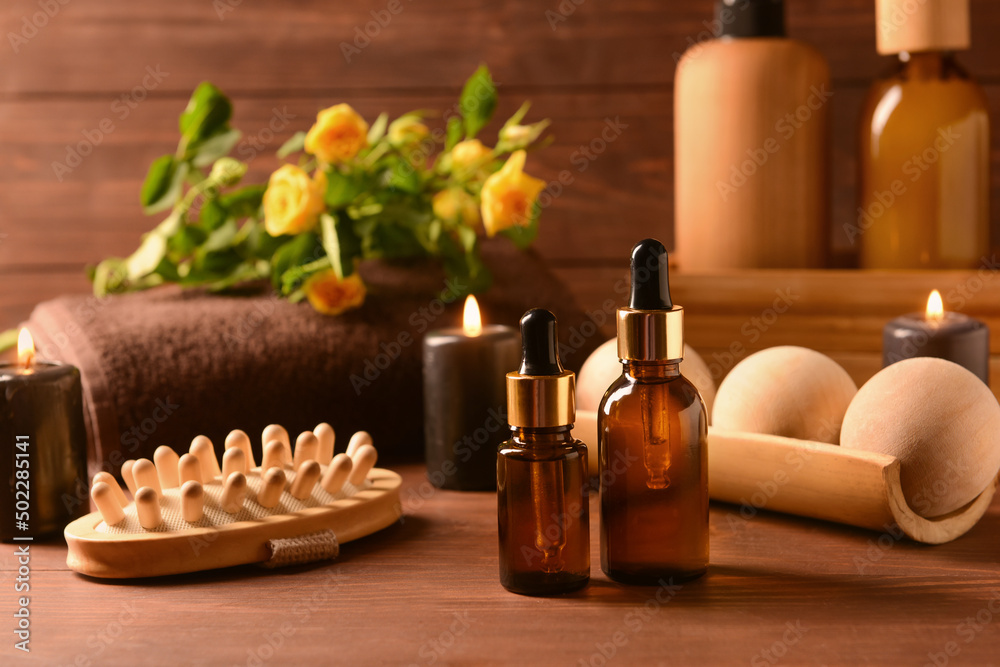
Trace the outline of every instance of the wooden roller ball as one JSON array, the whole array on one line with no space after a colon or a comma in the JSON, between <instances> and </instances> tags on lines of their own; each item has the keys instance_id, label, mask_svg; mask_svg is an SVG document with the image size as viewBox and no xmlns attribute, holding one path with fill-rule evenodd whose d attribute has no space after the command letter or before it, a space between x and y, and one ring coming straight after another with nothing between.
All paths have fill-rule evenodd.
<instances>
[{"instance_id":1,"label":"wooden roller ball","mask_svg":"<svg viewBox=\"0 0 1000 667\"><path fill-rule=\"evenodd\" d=\"M825 355L803 347L781 346L767 349L748 356L733 368L719 387L716 398L712 424L722 430L770 434L799 439L837 444L844 415L857 390L856 384L841 366Z\"/></svg>"},{"instance_id":2,"label":"wooden roller ball","mask_svg":"<svg viewBox=\"0 0 1000 667\"><path fill-rule=\"evenodd\" d=\"M841 447L888 454L900 460L902 490L911 509L928 518L941 516L965 506L995 480L1000 469L1000 406L989 388L974 374L950 361L926 357L906 360L887 366L863 386L845 414Z\"/></svg>"}]
</instances>

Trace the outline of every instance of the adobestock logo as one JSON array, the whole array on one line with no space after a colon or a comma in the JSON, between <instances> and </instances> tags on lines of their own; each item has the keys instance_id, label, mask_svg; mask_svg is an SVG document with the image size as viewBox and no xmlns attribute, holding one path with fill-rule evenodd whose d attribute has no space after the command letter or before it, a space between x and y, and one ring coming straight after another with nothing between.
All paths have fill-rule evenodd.
<instances>
[{"instance_id":1,"label":"adobestock logo","mask_svg":"<svg viewBox=\"0 0 1000 667\"><path fill-rule=\"evenodd\" d=\"M774 125L774 130L777 136L769 136L760 146L746 150L747 158L738 164L731 165L729 181L717 181L716 186L720 196L724 202L755 175L766 166L771 157L781 150L784 142L790 141L798 131L813 119L815 113L822 109L834 95L825 83L819 86L813 85L810 89L810 94L806 100L796 108L779 119Z\"/></svg>"},{"instance_id":2,"label":"adobestock logo","mask_svg":"<svg viewBox=\"0 0 1000 667\"><path fill-rule=\"evenodd\" d=\"M895 203L906 195L908 191L907 182L901 178L893 179L886 190L876 190L868 196L866 205L857 209L858 216L855 223L844 223L843 229L852 246L858 237L866 232L891 210ZM932 144L919 153L915 153L900 166L902 174L909 177L909 183L915 183L938 162L942 155L950 149L961 137L952 127L940 129Z\"/></svg>"},{"instance_id":3,"label":"adobestock logo","mask_svg":"<svg viewBox=\"0 0 1000 667\"><path fill-rule=\"evenodd\" d=\"M105 116L93 128L80 131L84 139L76 143L66 145L66 157L63 162L53 161L51 165L53 173L59 182L63 181L64 177L80 166L83 162L103 141L117 129L115 118L120 122L126 120L142 101L146 99L149 92L156 89L171 73L161 71L160 65L146 67L145 74L140 84L121 94L111 103L109 109L112 115Z\"/></svg>"}]
</instances>

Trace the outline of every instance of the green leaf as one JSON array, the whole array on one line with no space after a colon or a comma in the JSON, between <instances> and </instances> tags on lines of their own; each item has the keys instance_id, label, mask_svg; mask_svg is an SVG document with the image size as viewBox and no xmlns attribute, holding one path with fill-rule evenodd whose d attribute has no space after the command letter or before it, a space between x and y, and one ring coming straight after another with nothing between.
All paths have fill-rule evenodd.
<instances>
[{"instance_id":1,"label":"green leaf","mask_svg":"<svg viewBox=\"0 0 1000 667\"><path fill-rule=\"evenodd\" d=\"M328 214L323 214L320 218L320 223L322 238L322 244L331 266L340 278L351 275L354 271L354 261L362 256L362 243L356 234L351 220L344 215L335 216Z\"/></svg>"},{"instance_id":2,"label":"green leaf","mask_svg":"<svg viewBox=\"0 0 1000 667\"><path fill-rule=\"evenodd\" d=\"M336 215L336 226L345 278L355 272L355 260L363 257L363 249L362 242L355 229L353 221L344 212Z\"/></svg>"},{"instance_id":3,"label":"green leaf","mask_svg":"<svg viewBox=\"0 0 1000 667\"><path fill-rule=\"evenodd\" d=\"M171 282L178 282L182 279L178 271L177 265L166 258L163 258L154 270L153 273L161 277L164 281Z\"/></svg>"},{"instance_id":4,"label":"green leaf","mask_svg":"<svg viewBox=\"0 0 1000 667\"><path fill-rule=\"evenodd\" d=\"M333 269L338 278L343 279L344 273L339 240L337 233L335 220L329 213L325 213L320 216L321 238L322 244L325 251L330 260Z\"/></svg>"},{"instance_id":5,"label":"green leaf","mask_svg":"<svg viewBox=\"0 0 1000 667\"><path fill-rule=\"evenodd\" d=\"M269 268L268 262L261 260L247 261L242 263L236 267L224 278L211 282L207 286L208 289L215 292L222 291L246 282L255 281L267 277Z\"/></svg>"},{"instance_id":6,"label":"green leaf","mask_svg":"<svg viewBox=\"0 0 1000 667\"><path fill-rule=\"evenodd\" d=\"M219 198L212 197L203 200L199 214L199 225L205 232L210 232L221 226L229 216L227 208L220 202Z\"/></svg>"},{"instance_id":7,"label":"green leaf","mask_svg":"<svg viewBox=\"0 0 1000 667\"><path fill-rule=\"evenodd\" d=\"M388 121L388 114L383 112L377 118L370 128L367 136L368 144L373 145L379 141L385 134Z\"/></svg>"},{"instance_id":8,"label":"green leaf","mask_svg":"<svg viewBox=\"0 0 1000 667\"><path fill-rule=\"evenodd\" d=\"M145 234L139 248L129 257L121 262L118 268L123 275L117 279L118 287L127 281L133 284L129 286L133 288L140 279L153 273L167 252L167 240L179 232L183 226L180 210L176 209L149 233Z\"/></svg>"},{"instance_id":9,"label":"green leaf","mask_svg":"<svg viewBox=\"0 0 1000 667\"><path fill-rule=\"evenodd\" d=\"M531 104L529 101L525 101L519 108L503 125L504 128L520 123L526 115L530 108Z\"/></svg>"},{"instance_id":10,"label":"green leaf","mask_svg":"<svg viewBox=\"0 0 1000 667\"><path fill-rule=\"evenodd\" d=\"M274 253L271 260L271 270L272 282L276 288L281 288L281 277L291 268L314 260L323 256L324 251L318 237L310 232L293 237L277 249Z\"/></svg>"},{"instance_id":11,"label":"green leaf","mask_svg":"<svg viewBox=\"0 0 1000 667\"><path fill-rule=\"evenodd\" d=\"M211 233L194 253L193 270L202 275L218 278L227 276L243 262L243 257L236 249L237 228L236 221L230 218L220 227Z\"/></svg>"},{"instance_id":12,"label":"green leaf","mask_svg":"<svg viewBox=\"0 0 1000 667\"><path fill-rule=\"evenodd\" d=\"M276 152L277 157L282 159L293 153L299 152L304 149L304 143L307 133L303 131L298 131L282 144L282 145Z\"/></svg>"},{"instance_id":13,"label":"green leaf","mask_svg":"<svg viewBox=\"0 0 1000 667\"><path fill-rule=\"evenodd\" d=\"M366 257L395 258L412 257L426 254L426 250L413 228L404 225L375 220L375 224L368 225L363 241Z\"/></svg>"},{"instance_id":14,"label":"green leaf","mask_svg":"<svg viewBox=\"0 0 1000 667\"><path fill-rule=\"evenodd\" d=\"M138 249L125 262L127 277L132 280L136 280L154 272L167 253L167 244L166 237L154 231L145 235Z\"/></svg>"},{"instance_id":15,"label":"green leaf","mask_svg":"<svg viewBox=\"0 0 1000 667\"><path fill-rule=\"evenodd\" d=\"M231 248L234 244L238 229L235 220L230 218L221 226L210 233L207 238L199 249L206 252L213 252Z\"/></svg>"},{"instance_id":16,"label":"green leaf","mask_svg":"<svg viewBox=\"0 0 1000 667\"><path fill-rule=\"evenodd\" d=\"M420 193L421 189L420 175L415 167L405 160L400 159L395 161L392 166L387 183L388 187L408 193L412 194L416 194Z\"/></svg>"},{"instance_id":17,"label":"green leaf","mask_svg":"<svg viewBox=\"0 0 1000 667\"><path fill-rule=\"evenodd\" d=\"M202 228L188 225L184 225L172 236L168 240L168 254L179 259L189 257L195 250L200 245L204 242L207 237L206 233Z\"/></svg>"},{"instance_id":18,"label":"green leaf","mask_svg":"<svg viewBox=\"0 0 1000 667\"><path fill-rule=\"evenodd\" d=\"M280 276L280 290L283 295L290 296L301 291L301 287L308 278L317 273L331 268L329 257L323 256L321 259L311 262L292 267Z\"/></svg>"},{"instance_id":19,"label":"green leaf","mask_svg":"<svg viewBox=\"0 0 1000 667\"><path fill-rule=\"evenodd\" d=\"M148 207L144 207L144 212L148 215L158 213L167 210L176 205L181 198L185 181L190 170L189 164L185 162L181 162L176 166L168 189L161 199Z\"/></svg>"},{"instance_id":20,"label":"green leaf","mask_svg":"<svg viewBox=\"0 0 1000 667\"><path fill-rule=\"evenodd\" d=\"M467 81L460 96L459 107L464 118L466 138L474 138L478 133L491 119L497 104L497 90L486 65L481 65Z\"/></svg>"},{"instance_id":21,"label":"green leaf","mask_svg":"<svg viewBox=\"0 0 1000 667\"><path fill-rule=\"evenodd\" d=\"M518 248L523 250L528 248L534 241L537 237L539 229L539 221L541 209L537 202L536 202L532 210L531 217L527 226L514 225L500 232L500 234L510 239Z\"/></svg>"},{"instance_id":22,"label":"green leaf","mask_svg":"<svg viewBox=\"0 0 1000 667\"><path fill-rule=\"evenodd\" d=\"M217 160L228 155L232 149L239 141L243 134L238 129L231 129L215 135L198 144L192 161L195 166L200 167L206 167L213 164Z\"/></svg>"},{"instance_id":23,"label":"green leaf","mask_svg":"<svg viewBox=\"0 0 1000 667\"><path fill-rule=\"evenodd\" d=\"M244 260L234 248L228 248L208 251L203 246L196 254L193 265L194 269L203 274L218 277L225 277L238 267Z\"/></svg>"},{"instance_id":24,"label":"green leaf","mask_svg":"<svg viewBox=\"0 0 1000 667\"><path fill-rule=\"evenodd\" d=\"M433 246L437 246L436 245L443 229L442 221L435 217L430 223L426 230L426 234L428 243Z\"/></svg>"},{"instance_id":25,"label":"green leaf","mask_svg":"<svg viewBox=\"0 0 1000 667\"><path fill-rule=\"evenodd\" d=\"M244 242L245 251L251 257L263 260L270 260L273 256L278 248L287 241L287 237L274 237L267 233L262 224L251 222Z\"/></svg>"},{"instance_id":26,"label":"green leaf","mask_svg":"<svg viewBox=\"0 0 1000 667\"><path fill-rule=\"evenodd\" d=\"M461 141L463 129L463 122L461 118L457 116L453 116L447 121L446 138L445 151L450 151L455 145Z\"/></svg>"},{"instance_id":27,"label":"green leaf","mask_svg":"<svg viewBox=\"0 0 1000 667\"><path fill-rule=\"evenodd\" d=\"M127 286L127 270L125 260L118 258L107 258L99 263L94 269L93 284L94 296L102 297L123 291Z\"/></svg>"},{"instance_id":28,"label":"green leaf","mask_svg":"<svg viewBox=\"0 0 1000 667\"><path fill-rule=\"evenodd\" d=\"M248 186L219 196L219 204L229 211L230 215L237 219L257 216L262 203L263 196L267 188L266 184Z\"/></svg>"},{"instance_id":29,"label":"green leaf","mask_svg":"<svg viewBox=\"0 0 1000 667\"><path fill-rule=\"evenodd\" d=\"M366 190L368 184L366 174L362 172L357 172L346 174L335 168L326 172L327 180L327 187L324 198L327 205L334 209L344 207L351 203Z\"/></svg>"},{"instance_id":30,"label":"green leaf","mask_svg":"<svg viewBox=\"0 0 1000 667\"><path fill-rule=\"evenodd\" d=\"M475 230L469 227L463 226L458 226L456 230L460 243L466 253L472 252L476 249L476 245L478 240L478 236Z\"/></svg>"},{"instance_id":31,"label":"green leaf","mask_svg":"<svg viewBox=\"0 0 1000 667\"><path fill-rule=\"evenodd\" d=\"M489 289L492 284L492 274L483 262L479 254L478 249L474 251L466 254L466 265L468 273L467 279L468 281L467 293L481 293Z\"/></svg>"},{"instance_id":32,"label":"green leaf","mask_svg":"<svg viewBox=\"0 0 1000 667\"><path fill-rule=\"evenodd\" d=\"M182 140L191 149L198 143L214 135L224 132L228 129L227 125L232 113L232 107L228 98L217 88L209 82L203 82L197 87L179 118L179 129L182 135Z\"/></svg>"},{"instance_id":33,"label":"green leaf","mask_svg":"<svg viewBox=\"0 0 1000 667\"><path fill-rule=\"evenodd\" d=\"M188 164L177 161L172 155L165 155L156 159L150 166L141 189L140 201L146 214L151 215L169 208L175 204L181 193L184 179L188 171Z\"/></svg>"},{"instance_id":34,"label":"green leaf","mask_svg":"<svg viewBox=\"0 0 1000 667\"><path fill-rule=\"evenodd\" d=\"M442 234L439 241L443 264L447 276L457 279L457 284L465 286L464 294L486 291L492 282L492 276L478 254L478 246L474 246L471 251L467 251L450 234Z\"/></svg>"}]
</instances>

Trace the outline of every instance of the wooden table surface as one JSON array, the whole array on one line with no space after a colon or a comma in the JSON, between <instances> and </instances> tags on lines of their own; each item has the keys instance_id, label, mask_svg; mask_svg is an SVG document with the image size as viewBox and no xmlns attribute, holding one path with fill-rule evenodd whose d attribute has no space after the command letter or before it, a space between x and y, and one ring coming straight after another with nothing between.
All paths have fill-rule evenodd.
<instances>
[{"instance_id":1,"label":"wooden table surface","mask_svg":"<svg viewBox=\"0 0 1000 667\"><path fill-rule=\"evenodd\" d=\"M713 505L711 512L712 567L706 578L680 587L627 587L611 582L600 572L595 512L592 550L593 574L590 586L577 594L545 599L508 594L498 583L495 496L491 494L436 491L425 480L422 466L402 467L404 520L380 533L345 546L338 561L274 571L248 567L152 580L111 582L84 578L66 569L63 542L35 543L30 547L31 654L14 651L12 634L17 568L14 545L0 545L2 604L5 623L2 664L111 665L505 664L600 665L828 664L982 665L1000 663L1000 497L973 531L952 543L931 548L871 532L762 512L747 519L734 506Z\"/></svg>"}]
</instances>

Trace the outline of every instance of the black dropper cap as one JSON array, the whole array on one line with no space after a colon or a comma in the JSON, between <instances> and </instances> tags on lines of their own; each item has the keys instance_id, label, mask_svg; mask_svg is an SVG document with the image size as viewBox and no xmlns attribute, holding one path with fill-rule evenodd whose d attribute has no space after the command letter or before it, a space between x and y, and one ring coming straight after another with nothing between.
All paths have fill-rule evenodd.
<instances>
[{"instance_id":1,"label":"black dropper cap","mask_svg":"<svg viewBox=\"0 0 1000 667\"><path fill-rule=\"evenodd\" d=\"M683 308L673 304L669 287L668 256L664 245L655 239L646 239L636 244L631 254L631 293L628 307L619 308L617 314L618 354L621 361L680 361L683 357Z\"/></svg>"},{"instance_id":2,"label":"black dropper cap","mask_svg":"<svg viewBox=\"0 0 1000 667\"><path fill-rule=\"evenodd\" d=\"M663 244L656 239L648 238L637 243L633 249L631 257L631 290L629 307L635 310L671 310L673 306L669 287L668 254Z\"/></svg>"},{"instance_id":3,"label":"black dropper cap","mask_svg":"<svg viewBox=\"0 0 1000 667\"><path fill-rule=\"evenodd\" d=\"M784 0L716 0L715 17L720 36L739 38L770 37L785 37Z\"/></svg>"},{"instance_id":4,"label":"black dropper cap","mask_svg":"<svg viewBox=\"0 0 1000 667\"><path fill-rule=\"evenodd\" d=\"M523 375L539 376L544 375L558 375L564 372L558 352L557 321L555 315L546 309L534 308L525 313L520 321L523 355L522 362L519 373Z\"/></svg>"},{"instance_id":5,"label":"black dropper cap","mask_svg":"<svg viewBox=\"0 0 1000 667\"><path fill-rule=\"evenodd\" d=\"M572 425L575 420L575 373L564 369L559 358L556 317L548 310L536 308L525 313L520 322L523 352L522 363L518 371L506 375L508 422L512 428L534 428L557 427Z\"/></svg>"}]
</instances>

